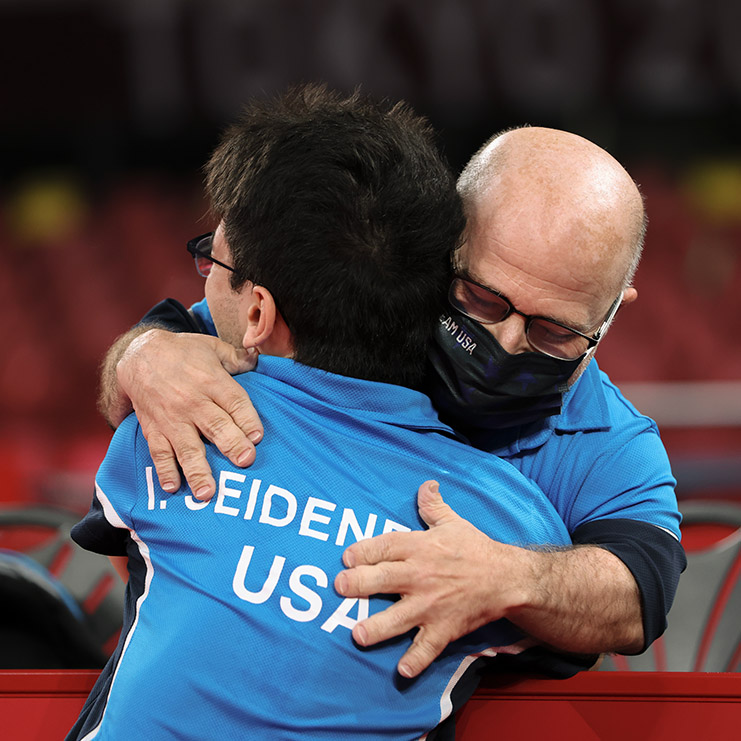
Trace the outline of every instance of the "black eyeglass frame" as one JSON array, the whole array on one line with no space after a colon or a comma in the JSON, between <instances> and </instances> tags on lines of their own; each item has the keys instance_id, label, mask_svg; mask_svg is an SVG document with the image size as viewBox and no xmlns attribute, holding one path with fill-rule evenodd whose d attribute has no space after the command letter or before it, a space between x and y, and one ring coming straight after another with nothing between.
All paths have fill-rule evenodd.
<instances>
[{"instance_id":1,"label":"black eyeglass frame","mask_svg":"<svg viewBox=\"0 0 741 741\"><path fill-rule=\"evenodd\" d=\"M198 265L198 259L203 258L224 268L232 272L236 272L235 268L224 263L210 255L213 248L213 238L214 232L212 231L200 235L189 240L186 246L188 251L194 258L198 274L205 278L208 275L204 275ZM208 253L198 248L199 244L208 240Z\"/></svg>"},{"instance_id":2,"label":"black eyeglass frame","mask_svg":"<svg viewBox=\"0 0 741 741\"><path fill-rule=\"evenodd\" d=\"M514 313L525 318L525 335L528 336L529 328L534 320L541 320L560 327L588 341L588 346L584 354L592 350L599 342L605 330L610 324L621 305L623 294L621 292L610 307L604 320L592 336L551 318L537 315L529 315L517 309L508 298L499 292L464 275L456 275L451 282L448 293L448 300L451 305L466 316L483 325L489 325L498 324L505 320ZM482 319L469 313L455 297L454 292L455 285L458 280L474 285L495 296L507 305L508 309L501 319L494 321ZM537 352L562 360L577 359L575 358L563 358L536 348Z\"/></svg>"}]
</instances>

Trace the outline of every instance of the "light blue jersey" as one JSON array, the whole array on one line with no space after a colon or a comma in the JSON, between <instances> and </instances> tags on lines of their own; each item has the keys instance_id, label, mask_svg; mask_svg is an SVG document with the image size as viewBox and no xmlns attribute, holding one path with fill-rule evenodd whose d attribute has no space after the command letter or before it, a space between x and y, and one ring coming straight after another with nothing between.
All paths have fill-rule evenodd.
<instances>
[{"instance_id":1,"label":"light blue jersey","mask_svg":"<svg viewBox=\"0 0 741 741\"><path fill-rule=\"evenodd\" d=\"M364 650L353 643L350 632L356 622L389 606L393 596L343 600L332 587L345 548L355 541L389 531L424 529L416 508L417 487L426 479L438 479L445 501L494 540L518 545L570 543L567 530L547 497L511 465L462 443L437 418L426 396L406 388L338 376L280 358L261 356L257 371L237 377L261 412L266 431L253 467L239 470L209 444L208 458L217 482L217 493L209 503L197 502L186 488L170 496L159 488L146 441L133 414L117 431L96 479L96 493L90 512L72 534L82 546L111 555L129 555L130 575L124 630L118 647L91 695L69 739L251 739L419 739L455 711L473 691L481 656L521 653L531 642L505 621L494 622L455 642L418 679L404 680L395 668L412 634Z\"/></svg>"}]
</instances>

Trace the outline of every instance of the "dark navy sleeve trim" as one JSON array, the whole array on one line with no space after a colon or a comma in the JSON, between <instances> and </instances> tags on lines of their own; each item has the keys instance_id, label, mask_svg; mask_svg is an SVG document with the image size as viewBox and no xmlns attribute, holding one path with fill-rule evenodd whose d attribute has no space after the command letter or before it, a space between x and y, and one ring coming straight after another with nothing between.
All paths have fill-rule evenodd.
<instances>
[{"instance_id":1,"label":"dark navy sleeve trim","mask_svg":"<svg viewBox=\"0 0 741 741\"><path fill-rule=\"evenodd\" d=\"M108 522L98 498L94 497L89 511L84 518L71 529L70 535L73 541L87 550L107 556L126 556L129 537L129 530L115 527Z\"/></svg>"},{"instance_id":2,"label":"dark navy sleeve trim","mask_svg":"<svg viewBox=\"0 0 741 741\"><path fill-rule=\"evenodd\" d=\"M636 654L643 651L666 630L666 617L674 599L680 575L686 567L685 551L675 537L662 529L646 522L627 519L603 519L586 523L576 528L572 534L574 544L597 545L611 552L624 562L636 580L641 598L645 644Z\"/></svg>"},{"instance_id":3,"label":"dark navy sleeve trim","mask_svg":"<svg viewBox=\"0 0 741 741\"><path fill-rule=\"evenodd\" d=\"M156 324L176 332L204 333L209 334L208 330L199 317L189 311L179 302L171 298L167 298L157 304L148 311L138 324Z\"/></svg>"}]
</instances>

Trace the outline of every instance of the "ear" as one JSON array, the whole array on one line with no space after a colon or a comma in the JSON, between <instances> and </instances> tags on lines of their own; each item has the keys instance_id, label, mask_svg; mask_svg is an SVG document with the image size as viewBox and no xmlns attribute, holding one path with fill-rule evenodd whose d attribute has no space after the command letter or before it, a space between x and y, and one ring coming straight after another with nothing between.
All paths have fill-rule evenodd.
<instances>
[{"instance_id":1,"label":"ear","mask_svg":"<svg viewBox=\"0 0 741 741\"><path fill-rule=\"evenodd\" d=\"M243 345L244 349L257 348L262 354L276 355L288 357L292 354L292 344L290 332L278 310L272 295L268 289L259 285L252 285L249 296L241 303L242 324L245 328L243 339Z\"/></svg>"},{"instance_id":2,"label":"ear","mask_svg":"<svg viewBox=\"0 0 741 741\"><path fill-rule=\"evenodd\" d=\"M240 313L242 317L242 325L245 329L243 340L243 348L249 349L263 344L272 334L275 323L275 316L276 312L275 303L269 291L262 286L254 285L244 287L247 293L240 305Z\"/></svg>"},{"instance_id":3,"label":"ear","mask_svg":"<svg viewBox=\"0 0 741 741\"><path fill-rule=\"evenodd\" d=\"M638 292L633 286L629 286L623 290L623 297L620 305L626 305L631 303L636 300L638 296Z\"/></svg>"}]
</instances>

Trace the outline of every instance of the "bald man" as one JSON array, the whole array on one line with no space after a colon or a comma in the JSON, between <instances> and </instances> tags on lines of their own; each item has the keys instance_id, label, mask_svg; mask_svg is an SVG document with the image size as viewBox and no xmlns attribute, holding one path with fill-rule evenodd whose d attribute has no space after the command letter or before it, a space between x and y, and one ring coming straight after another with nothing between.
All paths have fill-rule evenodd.
<instances>
[{"instance_id":1,"label":"bald man","mask_svg":"<svg viewBox=\"0 0 741 741\"><path fill-rule=\"evenodd\" d=\"M443 419L467 436L471 443L509 461L541 486L565 522L575 547L547 554L497 543L458 516L438 496L419 513L431 527L422 534L390 533L349 546L334 586L345 597L397 592L403 599L355 626L353 636L360 645L371 645L418 627L417 637L398 664L405 677L420 674L451 640L504 616L546 645L570 653L640 652L662 632L684 562L672 472L654 422L636 412L593 361L594 351L620 306L638 297L631 283L643 244L645 217L641 196L629 175L607 152L577 135L543 128L521 128L496 136L475 154L458 181L467 217L465 241L456 258L457 271L431 353L428 391ZM198 497L212 497L215 486L204 459L198 429L237 464L249 465L263 431L250 404L225 373L247 368L255 359L239 356L212 337L169 333L143 325L122 338L110 351L104 371L101 407L115 426L133 404L142 422L164 490L176 490L180 482L175 455ZM169 301L148 317L174 329L210 330L210 315L204 301L185 313Z\"/></svg>"}]
</instances>

